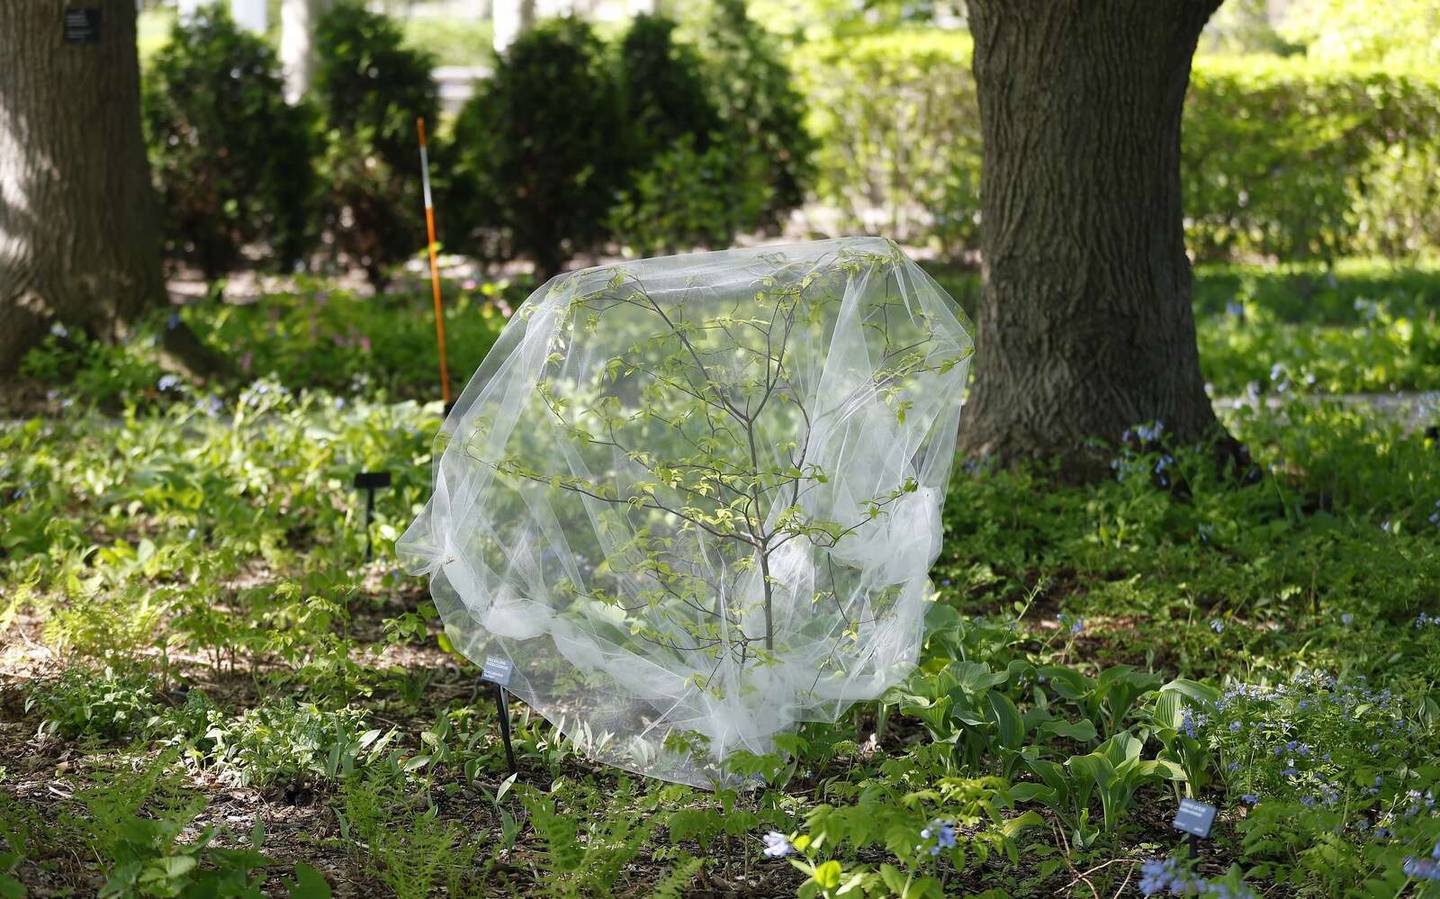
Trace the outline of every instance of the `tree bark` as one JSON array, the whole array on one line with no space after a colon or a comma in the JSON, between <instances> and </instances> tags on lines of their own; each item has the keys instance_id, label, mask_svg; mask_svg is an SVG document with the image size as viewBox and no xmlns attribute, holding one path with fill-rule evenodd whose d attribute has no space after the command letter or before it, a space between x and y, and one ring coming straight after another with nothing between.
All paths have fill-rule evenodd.
<instances>
[{"instance_id":1,"label":"tree bark","mask_svg":"<svg viewBox=\"0 0 1440 899\"><path fill-rule=\"evenodd\" d=\"M127 321L143 308L164 299L157 215L141 131L135 0L90 0L101 12L97 43L64 42L64 0L0 0L0 143L0 374L14 371L25 351L35 345L53 321L105 338L118 337Z\"/></svg>"},{"instance_id":2,"label":"tree bark","mask_svg":"<svg viewBox=\"0 0 1440 899\"><path fill-rule=\"evenodd\" d=\"M1090 471L1101 456L1092 447L1095 438L1114 444L1131 424L1161 420L1168 435L1188 443L1221 433L1201 378L1191 303L1191 268L1184 248L1179 174L1181 114L1196 42L1220 0L969 0L984 150L981 188L983 267L975 380L961 432L962 449L1006 464L1029 456L1049 456Z\"/></svg>"}]
</instances>

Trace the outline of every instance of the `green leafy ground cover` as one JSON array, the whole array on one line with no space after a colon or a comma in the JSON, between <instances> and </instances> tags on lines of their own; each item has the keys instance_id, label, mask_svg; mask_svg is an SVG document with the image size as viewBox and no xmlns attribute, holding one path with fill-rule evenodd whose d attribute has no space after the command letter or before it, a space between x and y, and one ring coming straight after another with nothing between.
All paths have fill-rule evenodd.
<instances>
[{"instance_id":1,"label":"green leafy ground cover","mask_svg":"<svg viewBox=\"0 0 1440 899\"><path fill-rule=\"evenodd\" d=\"M970 465L955 474L923 662L908 682L836 726L809 726L772 756L736 760L768 785L750 792L709 794L598 769L576 756L545 721L515 710L520 778L509 779L490 704L473 667L448 651L421 583L396 570L388 545L425 498L438 406L420 404L434 389L425 300L401 295L374 302L314 289L253 307L195 306L182 314L249 364L246 387L203 388L162 373L143 337L116 351L58 335L31 358L29 372L57 392L51 414L5 425L0 438L0 896L489 895L1131 895L1176 889L1189 895L1434 895L1440 770L1440 448L1430 436L1322 394L1366 389L1374 371L1409 373L1396 386L1435 390L1434 275L1357 266L1337 272L1207 269L1195 290L1205 368L1218 394L1257 386L1293 402L1226 413L1258 464L1245 478L1220 478L1207 452L1172 446L1157 422L1115 436L1113 480L1059 487L1042 471L997 472ZM454 367L469 373L522 288L475 287L450 313ZM377 561L367 565L354 472L380 466L397 476L376 507ZM1214 838L1184 847L1167 823L1187 793L1220 807Z\"/></svg>"}]
</instances>

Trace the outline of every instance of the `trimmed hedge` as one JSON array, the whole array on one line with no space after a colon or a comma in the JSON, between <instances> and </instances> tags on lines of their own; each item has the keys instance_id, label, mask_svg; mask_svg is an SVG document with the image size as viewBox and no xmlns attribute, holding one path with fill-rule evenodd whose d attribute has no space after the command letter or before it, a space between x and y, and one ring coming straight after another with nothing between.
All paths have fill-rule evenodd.
<instances>
[{"instance_id":1,"label":"trimmed hedge","mask_svg":"<svg viewBox=\"0 0 1440 899\"><path fill-rule=\"evenodd\" d=\"M972 44L969 34L928 30L902 30L886 34L807 45L796 57L794 68L809 101L809 126L818 139L816 192L823 201L840 209L847 229L857 227L910 243L935 238L949 257L978 244L978 194L981 138L975 87L969 64Z\"/></svg>"},{"instance_id":2,"label":"trimmed hedge","mask_svg":"<svg viewBox=\"0 0 1440 899\"><path fill-rule=\"evenodd\" d=\"M1182 170L1189 247L1200 259L1322 258L1365 253L1404 258L1440 246L1440 185L1432 174L1440 168L1440 73L1321 65L1300 60L1202 59L1196 61L1184 120ZM811 106L809 125L819 140L817 192L823 201L842 210L844 228L888 233L902 240L931 243L951 258L978 246L980 132L968 34L921 30L802 46L794 59Z\"/></svg>"},{"instance_id":3,"label":"trimmed hedge","mask_svg":"<svg viewBox=\"0 0 1440 899\"><path fill-rule=\"evenodd\" d=\"M1298 60L1249 61L1199 60L1192 78L1182 135L1184 158L1182 172L1190 247L1199 257L1210 259L1255 256L1299 259L1364 254L1403 257L1440 245L1440 196L1434 176L1440 144L1440 73L1385 71L1372 67L1322 65Z\"/></svg>"}]
</instances>

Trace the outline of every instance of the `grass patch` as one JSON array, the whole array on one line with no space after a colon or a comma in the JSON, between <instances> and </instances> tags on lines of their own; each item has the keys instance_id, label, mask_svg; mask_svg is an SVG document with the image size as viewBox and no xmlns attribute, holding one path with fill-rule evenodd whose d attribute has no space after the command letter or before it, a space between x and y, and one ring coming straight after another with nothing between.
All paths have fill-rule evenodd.
<instances>
[{"instance_id":1,"label":"grass patch","mask_svg":"<svg viewBox=\"0 0 1440 899\"><path fill-rule=\"evenodd\" d=\"M735 895L914 895L1113 895L1146 879L1239 895L1423 895L1440 825L1434 801L1440 782L1440 607L1440 447L1422 433L1320 396L1225 413L1258 462L1247 482L1217 479L1206 452L1155 441L1116 449L1113 479L1061 487L1042 470L956 470L924 652L910 680L836 725L807 725L777 753L736 759L736 770L764 780L754 791L705 793L590 766L549 724L519 707L514 719L521 776L512 781L475 668L449 651L422 583L398 570L389 546L426 497L439 408L414 401L434 393L424 294L362 299L316 286L251 307L195 306L182 313L197 330L250 360L252 382L203 390L160 374L145 336L117 350L58 335L28 363L73 401L59 414L0 427L0 674L0 890L86 894L109 882L118 895L238 895L343 886L368 895L682 895L719 889ZM1422 320L1433 272L1371 273L1363 289L1340 281L1300 303L1290 276L1230 268L1199 273L1201 334L1241 336L1260 319L1305 333L1369 327L1353 301L1387 294ZM489 346L518 290L476 286L449 310L453 367L468 374ZM377 561L365 565L361 502L349 484L358 469L391 469L396 484L377 498ZM1168 827L1178 798L1188 794L1220 808L1214 836L1190 852ZM1242 365L1267 347L1206 344L1205 365ZM84 380L123 384L97 415ZM1323 343L1296 341L1297 366L1319 366ZM1399 365L1410 347L1382 340L1370 350ZM1234 288L1246 317L1224 309Z\"/></svg>"}]
</instances>

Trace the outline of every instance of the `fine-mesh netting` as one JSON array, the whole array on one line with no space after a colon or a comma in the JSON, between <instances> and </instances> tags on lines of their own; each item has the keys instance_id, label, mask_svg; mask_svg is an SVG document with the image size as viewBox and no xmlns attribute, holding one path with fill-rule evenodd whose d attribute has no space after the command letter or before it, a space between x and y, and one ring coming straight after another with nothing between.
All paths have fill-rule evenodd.
<instances>
[{"instance_id":1,"label":"fine-mesh netting","mask_svg":"<svg viewBox=\"0 0 1440 899\"><path fill-rule=\"evenodd\" d=\"M943 504L972 347L971 325L946 292L887 239L859 238L631 261L557 276L535 292L516 313L445 421L437 447L433 497L398 545L416 573L428 574L449 638L469 659L504 656L515 665L511 689L595 759L650 776L710 787L724 778L719 763L735 751L769 752L774 738L804 720L834 721L853 701L874 698L908 674L917 657L930 585L926 574L940 548Z\"/></svg>"}]
</instances>

